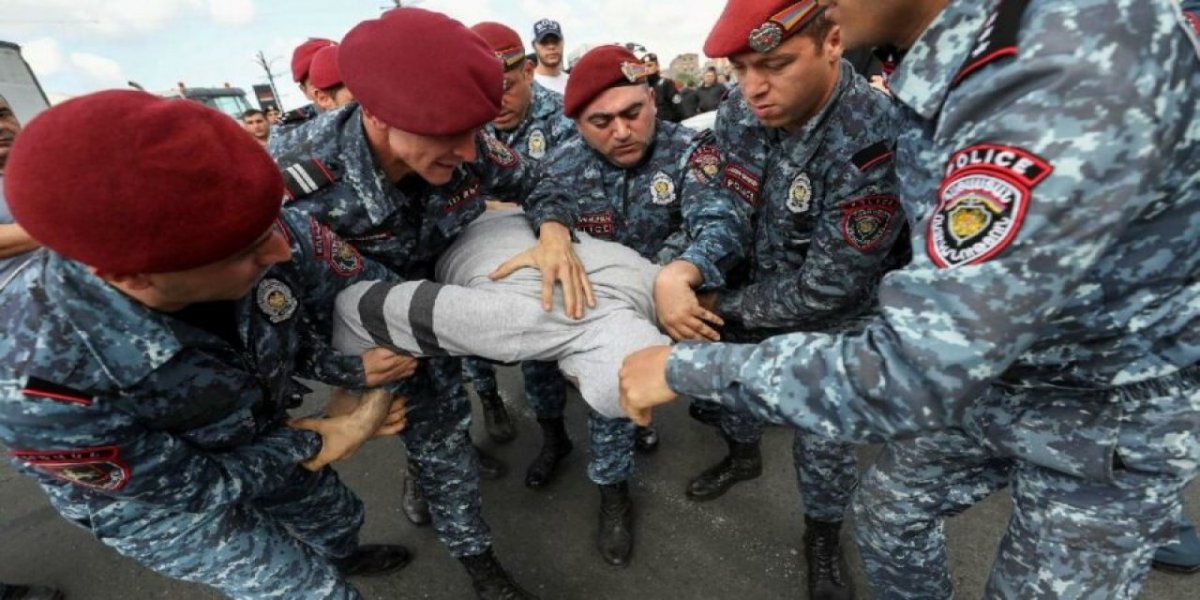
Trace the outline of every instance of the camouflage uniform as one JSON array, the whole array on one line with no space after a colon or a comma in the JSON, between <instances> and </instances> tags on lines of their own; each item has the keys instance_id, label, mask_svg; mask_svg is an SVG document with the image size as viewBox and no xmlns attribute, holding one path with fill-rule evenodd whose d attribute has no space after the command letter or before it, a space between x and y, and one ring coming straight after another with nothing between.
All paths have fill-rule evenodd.
<instances>
[{"instance_id":1,"label":"camouflage uniform","mask_svg":"<svg viewBox=\"0 0 1200 600\"><path fill-rule=\"evenodd\" d=\"M394 185L376 167L362 127L359 106L354 103L324 114L292 131L270 149L283 170L290 197L285 209L309 213L366 255L384 265L405 280L432 278L435 259L471 221L484 212L484 194L505 198L523 198L523 169L516 153L490 135L479 134L479 160L459 167L448 184L433 187L414 176ZM461 381L461 361L456 358L423 359L416 375L401 382L398 391L407 397L408 426L402 435L411 459L420 467L419 485L427 498L439 537L454 557L479 555L492 545L489 530L481 515L477 458L469 441L470 405Z\"/></svg>"},{"instance_id":2,"label":"camouflage uniform","mask_svg":"<svg viewBox=\"0 0 1200 600\"><path fill-rule=\"evenodd\" d=\"M727 272L744 257L744 241L749 235L749 221L745 209L735 197L712 181L714 169L719 167L720 155L709 136L699 135L682 126L660 120L646 158L638 166L623 170L592 149L580 135L572 138L546 159L538 184L528 199L527 215L535 231L546 221L554 221L588 233L594 237L618 242L661 264L678 257L696 265L709 285L722 286ZM594 482L604 485L626 480L632 475L633 425L628 419L609 419L592 412L589 425L593 457L587 473Z\"/></svg>"},{"instance_id":3,"label":"camouflage uniform","mask_svg":"<svg viewBox=\"0 0 1200 600\"><path fill-rule=\"evenodd\" d=\"M749 408L766 418L845 440L884 440L937 429L939 433L889 446L877 469L866 476L855 509L861 549L878 598L939 598L950 594L940 516L960 510L1007 481L1013 486L1014 511L984 596L1015 598L1133 598L1141 588L1155 548L1171 540L1182 487L1197 474L1200 457L1200 286L1200 131L1198 97L1185 91L1200 88L1200 46L1172 0L1003 1L998 8L966 0L952 0L906 54L890 86L914 126L898 139L897 162L902 198L913 225L914 263L884 279L880 291L881 313L860 335L791 334L753 346L682 346L668 361L668 379L673 389Z\"/></svg>"},{"instance_id":4,"label":"camouflage uniform","mask_svg":"<svg viewBox=\"0 0 1200 600\"><path fill-rule=\"evenodd\" d=\"M534 82L532 100L527 117L512 131L498 131L490 123L486 129L520 154L528 166L536 165L552 150L576 134L574 123L563 115L563 96ZM521 364L526 397L539 419L562 419L566 401L566 383L556 363L528 361ZM476 358L463 358L464 369L478 394L498 394L494 368L489 362Z\"/></svg>"},{"instance_id":5,"label":"camouflage uniform","mask_svg":"<svg viewBox=\"0 0 1200 600\"><path fill-rule=\"evenodd\" d=\"M236 345L185 320L149 309L89 273L88 267L45 251L37 253L0 298L0 314L6 334L0 342L0 436L16 466L39 481L57 511L121 553L166 576L210 585L234 598L360 598L328 559L346 557L356 548L363 505L328 466L313 474L297 464L320 450L320 435L287 427L293 373L344 386L362 387L363 375L360 357L345 357L338 372L314 370L314 353L329 349L309 347L301 316L313 310L330 311L335 293L353 281L389 274L352 253L359 270L349 275L336 268L321 244L341 245L326 228L300 215L284 215L280 222L291 243L293 260L273 267L247 297L229 305L241 342Z\"/></svg>"},{"instance_id":6,"label":"camouflage uniform","mask_svg":"<svg viewBox=\"0 0 1200 600\"><path fill-rule=\"evenodd\" d=\"M823 331L852 329L871 305L885 260L903 223L890 156L898 128L887 97L874 90L843 60L835 90L826 105L798 133L760 125L739 89L732 92L719 109L714 135L727 160L720 181L754 208L754 238L748 284L720 295L714 310L727 321L726 339L755 343L778 331ZM797 432L792 452L806 514L822 522L841 521L858 479L854 446ZM759 444L765 424L750 412L725 409L721 415L721 427L727 437L741 444Z\"/></svg>"}]
</instances>

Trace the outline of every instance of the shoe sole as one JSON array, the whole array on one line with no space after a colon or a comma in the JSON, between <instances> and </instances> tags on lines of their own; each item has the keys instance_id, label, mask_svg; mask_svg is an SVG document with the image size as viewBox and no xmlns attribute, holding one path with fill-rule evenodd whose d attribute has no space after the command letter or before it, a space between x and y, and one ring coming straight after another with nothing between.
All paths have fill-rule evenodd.
<instances>
[{"instance_id":1,"label":"shoe sole","mask_svg":"<svg viewBox=\"0 0 1200 600\"><path fill-rule=\"evenodd\" d=\"M1157 561L1153 561L1151 566L1155 569L1164 572L1175 574L1191 574L1200 572L1200 565L1187 566L1177 565Z\"/></svg>"}]
</instances>

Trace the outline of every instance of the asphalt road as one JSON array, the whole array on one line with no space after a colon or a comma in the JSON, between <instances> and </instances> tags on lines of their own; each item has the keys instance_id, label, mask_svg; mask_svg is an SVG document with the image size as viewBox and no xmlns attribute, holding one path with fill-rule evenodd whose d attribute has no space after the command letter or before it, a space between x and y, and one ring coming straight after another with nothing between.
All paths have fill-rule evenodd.
<instances>
[{"instance_id":1,"label":"asphalt road","mask_svg":"<svg viewBox=\"0 0 1200 600\"><path fill-rule=\"evenodd\" d=\"M542 492L523 487L524 467L537 451L540 435L520 391L519 370L500 369L500 382L519 427L519 439L498 448L482 443L509 464L512 472L501 480L483 482L485 515L495 534L498 556L521 583L544 599L730 599L803 598L804 577L801 559L802 513L790 458L791 431L772 427L764 441L765 472L763 478L740 485L720 500L701 504L690 502L683 494L687 479L720 458L725 447L712 430L690 420L680 403L656 415L663 441L657 454L639 457L637 480L633 488L637 538L633 565L623 569L606 566L592 547L599 494L583 473L587 458L586 427L582 400L574 399L568 412L569 429L576 446L559 480ZM204 586L176 582L150 572L97 542L86 532L65 522L50 508L39 488L5 462L0 468L0 581L57 585L73 600L208 599L221 597ZM338 468L344 480L360 494L368 507L363 542L405 543L417 554L413 564L395 575L356 581L367 598L465 599L473 597L466 573L441 547L431 529L411 526L399 511L404 453L399 442L375 441ZM951 565L959 598L980 598L992 556L1011 509L1007 495L1002 492L947 523ZM1195 598L1200 576L1171 575L1153 572L1141 597L1160 600ZM1200 485L1193 485L1188 492L1190 516L1200 519ZM864 578L853 554L853 578L861 584ZM864 465L879 449L870 447L861 450ZM475 423L476 440L484 440L481 424ZM326 393L320 391L309 402L322 402Z\"/></svg>"}]
</instances>

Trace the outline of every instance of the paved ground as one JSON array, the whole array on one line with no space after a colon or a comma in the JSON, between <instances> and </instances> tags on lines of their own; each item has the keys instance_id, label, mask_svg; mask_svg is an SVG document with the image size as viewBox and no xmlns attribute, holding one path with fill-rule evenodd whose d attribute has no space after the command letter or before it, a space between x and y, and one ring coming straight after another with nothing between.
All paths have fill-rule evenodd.
<instances>
[{"instance_id":1,"label":"paved ground","mask_svg":"<svg viewBox=\"0 0 1200 600\"><path fill-rule=\"evenodd\" d=\"M760 480L739 486L717 502L696 505L682 497L686 479L720 458L723 446L711 430L689 420L681 404L658 415L663 441L659 453L641 459L634 494L638 509L637 542L634 564L624 570L606 566L591 547L599 493L585 478L586 442L582 402L574 402L568 416L576 451L567 460L565 476L545 491L533 492L522 485L524 467L537 450L536 424L520 399L518 371L501 369L501 386L515 398L521 436L511 444L492 449L514 469L505 479L484 483L485 514L495 533L501 559L522 583L545 599L721 599L802 598L803 570L799 559L802 519L790 458L791 432L772 428L765 439L766 472ZM201 586L178 583L159 576L116 554L53 513L36 484L16 474L6 462L0 469L0 581L45 583L60 586L75 600L175 599L196 600L220 597ZM374 442L339 469L347 482L361 494L369 510L363 541L406 543L418 554L412 566L391 577L361 580L358 584L368 598L462 599L472 597L469 582L460 566L443 551L429 528L413 528L398 511L403 454L399 443ZM1009 512L1008 498L999 494L948 523L952 567L960 598L979 598L991 558ZM1154 573L1142 597L1148 599L1194 598L1200 578ZM1189 489L1191 516L1200 517L1200 485ZM861 454L865 463L878 449L866 447ZM862 571L855 565L854 578L862 582Z\"/></svg>"}]
</instances>

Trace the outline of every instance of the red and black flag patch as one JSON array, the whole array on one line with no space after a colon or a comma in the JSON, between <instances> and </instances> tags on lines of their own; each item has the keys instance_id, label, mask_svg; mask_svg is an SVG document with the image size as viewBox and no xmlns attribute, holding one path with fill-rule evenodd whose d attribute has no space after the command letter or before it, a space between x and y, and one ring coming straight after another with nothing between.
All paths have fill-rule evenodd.
<instances>
[{"instance_id":1,"label":"red and black flag patch","mask_svg":"<svg viewBox=\"0 0 1200 600\"><path fill-rule=\"evenodd\" d=\"M291 201L308 196L332 184L336 179L331 170L319 160L313 158L308 160L295 163L282 169L285 188L286 201Z\"/></svg>"},{"instance_id":2,"label":"red and black flag patch","mask_svg":"<svg viewBox=\"0 0 1200 600\"><path fill-rule=\"evenodd\" d=\"M28 465L67 482L95 489L112 492L122 489L131 478L131 468L120 459L117 446L94 448L41 451L12 450L8 454Z\"/></svg>"},{"instance_id":3,"label":"red and black flag patch","mask_svg":"<svg viewBox=\"0 0 1200 600\"><path fill-rule=\"evenodd\" d=\"M310 218L310 224L313 248L317 257L326 261L337 275L348 277L358 274L364 267L363 259L357 250L339 237L327 227L314 219Z\"/></svg>"},{"instance_id":4,"label":"red and black flag patch","mask_svg":"<svg viewBox=\"0 0 1200 600\"><path fill-rule=\"evenodd\" d=\"M76 404L84 406L91 406L94 400L94 395L89 393L80 391L55 383L31 376L27 378L25 386L21 390L22 394L33 397L43 398L55 401Z\"/></svg>"},{"instance_id":5,"label":"red and black flag patch","mask_svg":"<svg viewBox=\"0 0 1200 600\"><path fill-rule=\"evenodd\" d=\"M938 193L938 204L929 222L926 243L928 255L937 266L943 268L982 263L999 253L1011 243L1017 234L1027 211L1033 189L1053 171L1051 165L1036 155L1019 148L988 144L979 144L958 151L949 160L944 178Z\"/></svg>"},{"instance_id":6,"label":"red and black flag patch","mask_svg":"<svg viewBox=\"0 0 1200 600\"><path fill-rule=\"evenodd\" d=\"M900 207L899 201L895 195L872 195L852 201L842 206L841 228L844 240L851 246L862 252L868 252L876 249L885 238Z\"/></svg>"},{"instance_id":7,"label":"red and black flag patch","mask_svg":"<svg viewBox=\"0 0 1200 600\"><path fill-rule=\"evenodd\" d=\"M722 185L736 193L752 206L757 205L761 179L746 167L737 163L730 162L725 165L722 180Z\"/></svg>"}]
</instances>

